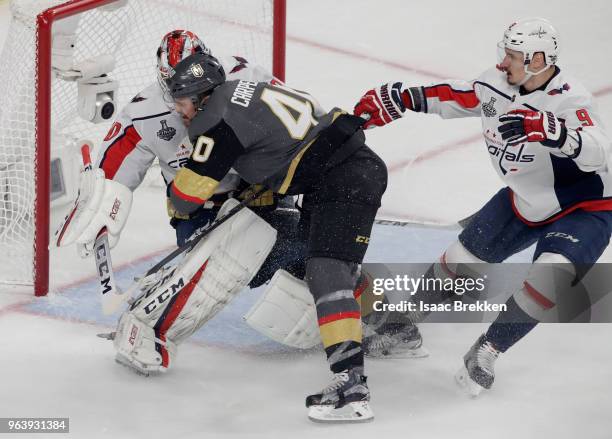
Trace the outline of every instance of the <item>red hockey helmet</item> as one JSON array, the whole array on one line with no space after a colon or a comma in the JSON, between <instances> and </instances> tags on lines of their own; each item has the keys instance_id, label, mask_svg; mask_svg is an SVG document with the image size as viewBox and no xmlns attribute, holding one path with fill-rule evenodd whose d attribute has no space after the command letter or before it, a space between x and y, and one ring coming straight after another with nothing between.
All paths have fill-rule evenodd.
<instances>
[{"instance_id":1,"label":"red hockey helmet","mask_svg":"<svg viewBox=\"0 0 612 439\"><path fill-rule=\"evenodd\" d=\"M192 32L184 30L173 30L164 36L157 51L157 59L158 81L163 90L167 90L166 80L173 75L175 66L183 59L195 53L202 53L210 55L210 51L198 37Z\"/></svg>"}]
</instances>

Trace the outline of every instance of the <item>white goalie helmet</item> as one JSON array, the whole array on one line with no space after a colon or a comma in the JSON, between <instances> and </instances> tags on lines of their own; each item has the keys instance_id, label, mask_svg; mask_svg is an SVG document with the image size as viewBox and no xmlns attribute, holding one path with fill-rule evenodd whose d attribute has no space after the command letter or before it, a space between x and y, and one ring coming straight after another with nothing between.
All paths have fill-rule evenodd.
<instances>
[{"instance_id":1,"label":"white goalie helmet","mask_svg":"<svg viewBox=\"0 0 612 439\"><path fill-rule=\"evenodd\" d=\"M499 55L502 61L505 54L504 49L508 49L522 52L524 56L525 72L531 75L536 75L544 71L551 65L555 65L557 61L560 46L559 41L558 32L548 20L541 18L524 18L510 25L504 33L503 40L498 43ZM546 66L538 72L529 72L528 68L534 56L538 52L543 52L546 62Z\"/></svg>"}]
</instances>

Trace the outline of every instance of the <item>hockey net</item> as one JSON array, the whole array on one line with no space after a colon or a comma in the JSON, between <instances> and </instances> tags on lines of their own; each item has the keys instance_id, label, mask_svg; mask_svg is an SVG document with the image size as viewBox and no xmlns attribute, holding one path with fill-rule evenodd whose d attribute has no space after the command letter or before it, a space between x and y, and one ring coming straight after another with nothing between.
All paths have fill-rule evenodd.
<instances>
[{"instance_id":1,"label":"hockey net","mask_svg":"<svg viewBox=\"0 0 612 439\"><path fill-rule=\"evenodd\" d=\"M62 148L81 139L89 139L97 143L104 137L112 122L94 124L79 117L77 113L77 85L75 81L65 81L52 72L50 84L40 72L43 64L51 59L50 43L40 27L44 22L70 15L53 23L53 27L65 20L78 20L73 58L75 63L105 53L113 55L116 67L108 74L120 84L115 100L118 110L143 88L155 81L155 54L162 36L172 29L188 29L196 32L216 55L223 56L240 54L255 63L266 66L278 76L283 77L284 25L284 1L274 0L73 0L66 3L52 0L12 0L10 4L12 20L7 33L0 66L0 94L2 100L0 114L0 284L32 285L36 295L44 295L48 288L48 244L50 224L47 211L50 191L63 189L50 187L50 150ZM46 90L50 91L50 113L45 103Z\"/></svg>"}]
</instances>

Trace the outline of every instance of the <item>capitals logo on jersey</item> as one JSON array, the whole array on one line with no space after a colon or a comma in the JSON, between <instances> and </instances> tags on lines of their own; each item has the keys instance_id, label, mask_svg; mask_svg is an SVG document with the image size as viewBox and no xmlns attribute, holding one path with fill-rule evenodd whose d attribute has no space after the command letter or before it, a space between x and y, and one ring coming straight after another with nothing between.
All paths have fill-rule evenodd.
<instances>
[{"instance_id":1,"label":"capitals logo on jersey","mask_svg":"<svg viewBox=\"0 0 612 439\"><path fill-rule=\"evenodd\" d=\"M486 141L487 149L490 155L498 159L497 162L500 170L504 175L510 172L516 172L520 169L517 165L521 164L532 163L535 159L535 154L526 154L526 144L521 144L519 149L510 147L503 142L500 135L493 130L487 129L484 134Z\"/></svg>"},{"instance_id":2,"label":"capitals logo on jersey","mask_svg":"<svg viewBox=\"0 0 612 439\"><path fill-rule=\"evenodd\" d=\"M523 143L518 151L508 150L508 147L500 147L493 145L487 145L488 152L494 157L499 158L498 164L501 171L504 175L510 172L515 172L519 170L519 168L515 166L520 163L532 163L535 159L535 154L525 154L524 152L526 145ZM509 162L509 165L504 162Z\"/></svg>"}]
</instances>

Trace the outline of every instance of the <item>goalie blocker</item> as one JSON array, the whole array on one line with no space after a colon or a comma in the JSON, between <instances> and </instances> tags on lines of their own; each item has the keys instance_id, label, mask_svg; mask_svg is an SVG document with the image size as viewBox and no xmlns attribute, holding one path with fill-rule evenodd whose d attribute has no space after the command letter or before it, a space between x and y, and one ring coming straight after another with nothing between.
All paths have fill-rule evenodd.
<instances>
[{"instance_id":1,"label":"goalie blocker","mask_svg":"<svg viewBox=\"0 0 612 439\"><path fill-rule=\"evenodd\" d=\"M73 208L64 220L55 233L57 247L67 246L76 243L81 257L86 257L93 252L95 242L102 229L106 230L111 248L115 247L129 215L132 202L132 192L128 187L118 182L106 179L104 171L99 168L91 169L90 159L84 157L86 164L81 176L78 195Z\"/></svg>"},{"instance_id":2,"label":"goalie blocker","mask_svg":"<svg viewBox=\"0 0 612 439\"><path fill-rule=\"evenodd\" d=\"M274 245L276 238L276 231L262 219L248 208L244 208L198 243L177 266L161 271L156 281L152 281L121 317L114 340L117 361L145 375L155 372L165 372L176 356L176 347L213 317L243 289L256 274ZM221 207L220 216L239 203L231 198Z\"/></svg>"}]
</instances>

